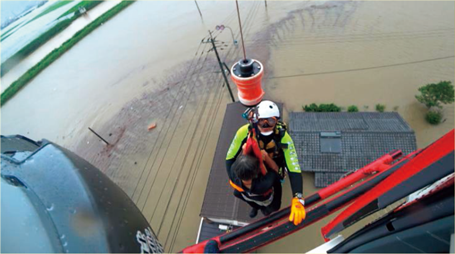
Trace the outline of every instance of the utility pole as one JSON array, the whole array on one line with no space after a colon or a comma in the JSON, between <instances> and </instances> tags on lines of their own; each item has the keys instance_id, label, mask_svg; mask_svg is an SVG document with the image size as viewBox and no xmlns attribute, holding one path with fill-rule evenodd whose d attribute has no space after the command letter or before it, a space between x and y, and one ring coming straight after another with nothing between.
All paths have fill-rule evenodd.
<instances>
[{"instance_id":1,"label":"utility pole","mask_svg":"<svg viewBox=\"0 0 455 254\"><path fill-rule=\"evenodd\" d=\"M203 17L197 2L196 0L194 1L196 5L200 15L203 20Z\"/></svg>"},{"instance_id":2,"label":"utility pole","mask_svg":"<svg viewBox=\"0 0 455 254\"><path fill-rule=\"evenodd\" d=\"M218 53L217 50L215 43L213 39L211 31L209 29L210 38L210 42L211 42L217 58L222 74L226 83L226 87L227 87L231 98L234 103L235 101L235 100L232 92L227 78L223 67L223 63L221 61Z\"/></svg>"},{"instance_id":3,"label":"utility pole","mask_svg":"<svg viewBox=\"0 0 455 254\"><path fill-rule=\"evenodd\" d=\"M267 9L267 0L265 0L265 6Z\"/></svg>"},{"instance_id":4,"label":"utility pole","mask_svg":"<svg viewBox=\"0 0 455 254\"><path fill-rule=\"evenodd\" d=\"M93 133L105 143L107 144L105 145L110 145L110 143L108 142L93 130L89 127L87 128Z\"/></svg>"}]
</instances>

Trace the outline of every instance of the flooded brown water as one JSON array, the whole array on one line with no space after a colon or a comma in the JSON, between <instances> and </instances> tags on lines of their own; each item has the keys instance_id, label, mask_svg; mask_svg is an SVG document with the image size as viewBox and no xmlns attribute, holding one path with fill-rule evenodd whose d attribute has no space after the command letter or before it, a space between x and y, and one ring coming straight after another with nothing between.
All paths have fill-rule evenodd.
<instances>
[{"instance_id":1,"label":"flooded brown water","mask_svg":"<svg viewBox=\"0 0 455 254\"><path fill-rule=\"evenodd\" d=\"M285 102L289 111L301 110L302 105L312 103L334 103L342 106L357 105L360 110L374 111L377 103L386 105L386 111L397 110L416 132L417 141L420 148L426 146L453 127L453 105L444 108L446 123L436 127L431 126L424 121L425 108L416 101L415 96L419 87L429 83L436 83L442 80L454 80L454 18L452 13L454 5L450 3L416 2L340 2L326 3L322 2L296 12L293 19L282 25L292 26L293 32L278 33L271 41L279 46L273 48L272 64L275 68L267 81L269 90L275 100Z\"/></svg>"},{"instance_id":2,"label":"flooded brown water","mask_svg":"<svg viewBox=\"0 0 455 254\"><path fill-rule=\"evenodd\" d=\"M46 138L63 145L79 154L98 167L122 187L144 213L167 251L178 251L196 240L201 205L226 105L230 100L209 45L200 41L207 36L207 31L222 23L231 27L238 39L238 26L234 2L199 2L204 19L200 18L194 3L190 2L136 2L86 38L44 71L2 108L2 135L20 133L35 139ZM418 86L442 80L454 81L454 2L268 2L267 8L260 2L240 2L247 55L263 62L266 67L264 85L268 98L285 103L285 121L287 111L301 111L301 105L312 103L335 103L341 106L357 105L360 110L374 111L374 106L379 103L386 105L387 112L396 109L415 131L419 147L424 147L453 128L453 105L444 108L446 121L437 127L431 126L424 121L425 108L414 99ZM303 252L309 250L324 242L319 231L325 220L262 249L258 252ZM221 58L230 66L241 57L241 49L232 45L229 30L217 35ZM304 192L308 195L315 191L312 174L304 173ZM93 128L111 143L107 146L87 131L87 127ZM283 204L290 203L289 187L287 182L284 187ZM157 127L149 132L146 126L157 122Z\"/></svg>"}]
</instances>

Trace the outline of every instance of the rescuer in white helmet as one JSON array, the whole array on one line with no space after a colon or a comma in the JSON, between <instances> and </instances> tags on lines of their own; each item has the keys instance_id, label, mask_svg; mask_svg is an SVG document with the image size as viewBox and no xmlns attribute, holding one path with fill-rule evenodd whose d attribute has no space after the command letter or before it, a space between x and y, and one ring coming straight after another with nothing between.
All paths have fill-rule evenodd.
<instances>
[{"instance_id":1,"label":"rescuer in white helmet","mask_svg":"<svg viewBox=\"0 0 455 254\"><path fill-rule=\"evenodd\" d=\"M286 130L286 125L280 121L280 112L278 106L273 102L268 100L264 100L246 114L248 115L249 124L242 126L237 132L230 146L226 159L226 165L228 173L232 183L233 176L231 168L247 140L248 137L254 134L262 153L273 159L279 168L278 173L281 179L285 179L286 171L289 176L293 195L291 207L291 214L289 218L296 225L300 224L305 217L304 201L302 193L303 187L302 175L293 141ZM271 211L263 210L261 210L267 216ZM255 211L255 206L251 204L248 200L242 199L252 206ZM242 198L237 193L236 197ZM241 188L246 186L236 186ZM233 186L236 191L239 190ZM263 155L264 162L266 160ZM267 168L269 171L273 169ZM275 196L274 198L282 198ZM254 214L254 210L250 214Z\"/></svg>"}]
</instances>

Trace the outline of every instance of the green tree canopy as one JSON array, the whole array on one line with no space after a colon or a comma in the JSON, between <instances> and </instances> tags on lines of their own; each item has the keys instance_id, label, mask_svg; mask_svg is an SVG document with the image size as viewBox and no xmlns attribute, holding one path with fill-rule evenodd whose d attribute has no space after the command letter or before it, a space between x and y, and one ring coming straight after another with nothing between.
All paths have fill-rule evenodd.
<instances>
[{"instance_id":1,"label":"green tree canopy","mask_svg":"<svg viewBox=\"0 0 455 254\"><path fill-rule=\"evenodd\" d=\"M421 87L418 89L421 94L416 95L416 99L421 103L425 104L429 108L433 107L442 108L441 104L449 104L454 102L455 93L454 88L450 81L441 81L436 84L432 83Z\"/></svg>"}]
</instances>

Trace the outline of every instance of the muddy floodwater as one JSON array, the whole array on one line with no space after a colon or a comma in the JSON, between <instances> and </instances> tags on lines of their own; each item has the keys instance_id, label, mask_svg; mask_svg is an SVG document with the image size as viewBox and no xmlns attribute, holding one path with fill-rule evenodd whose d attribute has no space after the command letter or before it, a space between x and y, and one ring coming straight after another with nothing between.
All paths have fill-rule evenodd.
<instances>
[{"instance_id":1,"label":"muddy floodwater","mask_svg":"<svg viewBox=\"0 0 455 254\"><path fill-rule=\"evenodd\" d=\"M207 41L209 28L214 33L221 58L229 66L242 57L241 47L234 45L229 30L214 31L215 26L223 24L232 28L235 39L240 40L234 1L198 1L203 17L201 18L193 1L137 1L85 38L45 70L2 107L2 135L21 134L37 140L45 138L72 150L99 168L121 187L135 202L149 221L166 251L175 252L195 242L200 219L199 214L226 105L230 100L214 53ZM428 125L423 118L427 110L415 100L419 86L444 80L454 81L454 2L376 2L332 1L286 2L262 1L240 1L247 56L261 61L265 68L263 86L268 98L285 104L284 119L291 111L302 111L302 105L313 103L334 103L341 106L357 105L361 111L374 111L376 104L386 104L386 111L397 111L415 131L419 149L426 146L454 127L454 105L444 107L444 122L437 126ZM319 228L329 221L325 219L293 235L262 248L258 252L305 252L323 243ZM313 175L304 173L304 191L307 196L315 191ZM290 187L287 181L284 186L283 205L290 202ZM105 144L87 130L90 126L110 143ZM155 122L157 127L149 132L146 127Z\"/></svg>"}]
</instances>

